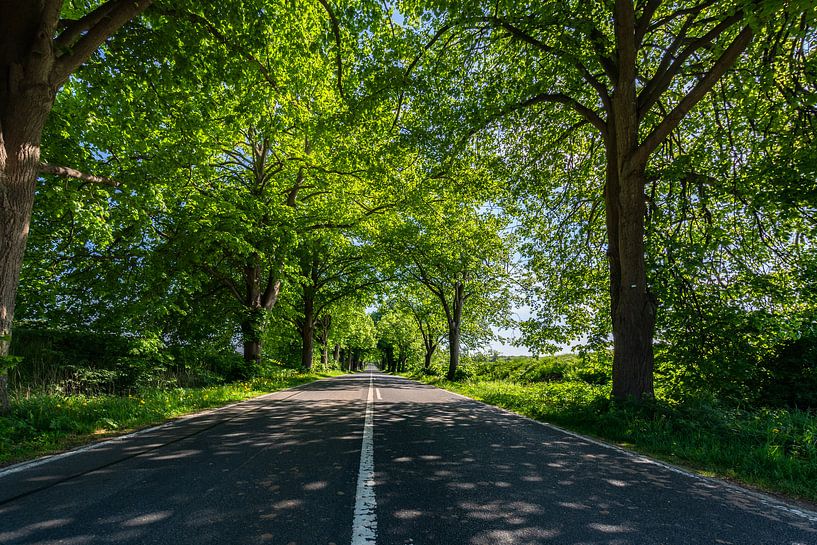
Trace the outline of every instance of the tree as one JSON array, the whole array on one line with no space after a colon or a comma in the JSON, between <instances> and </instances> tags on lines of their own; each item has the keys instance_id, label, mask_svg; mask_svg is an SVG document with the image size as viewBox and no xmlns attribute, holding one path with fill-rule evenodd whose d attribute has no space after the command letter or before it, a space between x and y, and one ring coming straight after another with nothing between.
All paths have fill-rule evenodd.
<instances>
[{"instance_id":1,"label":"tree","mask_svg":"<svg viewBox=\"0 0 817 545\"><path fill-rule=\"evenodd\" d=\"M40 0L23 3L5 0L0 5L0 185L2 217L0 221L0 335L0 358L8 355L17 287L32 213L36 179L43 167L40 160L40 146L43 130L59 89L76 69L86 61L108 37L146 9L152 0L110 0L91 10L82 10L85 3L71 2L66 4L61 0ZM0 410L8 410L7 373L4 368L0 372Z\"/></svg>"},{"instance_id":2,"label":"tree","mask_svg":"<svg viewBox=\"0 0 817 545\"><path fill-rule=\"evenodd\" d=\"M453 381L459 364L464 323L466 302L479 310L473 314L487 316L489 321L499 319L507 309L510 299L508 295L508 269L510 265L510 242L502 237L505 219L488 211L480 212L468 204L445 199L443 195L437 202L427 203L408 217L389 234L388 241L397 262L396 267L405 282L414 281L424 286L440 305L446 318L449 355L448 378Z\"/></svg>"},{"instance_id":3,"label":"tree","mask_svg":"<svg viewBox=\"0 0 817 545\"><path fill-rule=\"evenodd\" d=\"M405 372L409 358L415 353L417 342L417 334L412 317L402 309L396 306L392 308L383 309L386 311L379 318L376 323L378 339L378 347L382 350L387 372Z\"/></svg>"},{"instance_id":4,"label":"tree","mask_svg":"<svg viewBox=\"0 0 817 545\"><path fill-rule=\"evenodd\" d=\"M380 283L382 279L374 265L371 248L355 242L336 232L328 231L322 233L318 233L303 241L297 250L299 273L296 281L301 287L292 303L293 307L294 323L302 339L301 366L306 369L311 369L313 361L315 332L320 321L325 318L331 307L338 302L358 296L365 290Z\"/></svg>"},{"instance_id":5,"label":"tree","mask_svg":"<svg viewBox=\"0 0 817 545\"><path fill-rule=\"evenodd\" d=\"M447 330L446 318L440 311L440 305L435 303L433 296L426 290L413 290L407 285L398 297L397 304L401 307L407 309L422 337L424 353L423 371L429 371L433 356L446 336Z\"/></svg>"},{"instance_id":6,"label":"tree","mask_svg":"<svg viewBox=\"0 0 817 545\"><path fill-rule=\"evenodd\" d=\"M376 328L371 316L365 311L365 306L357 303L353 300L347 299L333 306L333 323L331 335L331 341L335 344L337 357L336 362L349 371L357 370L365 357L372 353L376 345Z\"/></svg>"},{"instance_id":7,"label":"tree","mask_svg":"<svg viewBox=\"0 0 817 545\"><path fill-rule=\"evenodd\" d=\"M449 95L465 98L437 101L436 127L454 128L457 122L470 128L464 139L486 125L498 126L523 111L535 120L542 111L563 122L543 126L540 121L530 121L530 126L557 140L560 133L592 129L600 138L605 151L604 185L610 306L614 352L613 395L617 400L653 397L653 342L657 302L648 285L645 262L646 169L651 156L742 55L756 35L776 34L781 27L793 25L808 3L786 6L777 2L718 3L709 1L677 2L617 0L607 4L551 3L532 10L519 4L473 5L468 9L454 8L447 2L435 2L432 18L425 4L415 13L436 24L426 49L438 49L438 56L451 70L440 70L440 62L426 71L435 86L447 79L466 82L468 92ZM510 121L497 132L505 136L515 129ZM439 110L453 108L453 114Z\"/></svg>"},{"instance_id":8,"label":"tree","mask_svg":"<svg viewBox=\"0 0 817 545\"><path fill-rule=\"evenodd\" d=\"M329 2L296 8L279 2L244 2L229 7L181 2L152 9L144 24L107 45L104 59L97 59L59 98L58 119L51 125L52 145L63 155L66 134L98 170L113 171L117 179L98 177L113 184L106 203L149 221L133 227L133 236L119 244L124 253L140 254L139 267L151 262L159 268L172 264L172 281L165 272L153 279L156 292L189 281L185 289L191 299L216 299L224 305L220 315L239 328L247 363L258 362L269 313L279 295L285 273L293 271L293 252L304 234L347 226L376 210L385 191L374 190L369 181L371 156L360 152L360 140L373 148L380 140L377 118L351 125L344 84L356 87L354 51L339 42L347 33L373 22L380 12L337 18ZM174 38L173 50L163 48L169 36ZM113 83L106 78L111 69L119 75ZM213 328L223 328L224 320L214 320ZM113 105L122 96L123 106Z\"/></svg>"}]
</instances>

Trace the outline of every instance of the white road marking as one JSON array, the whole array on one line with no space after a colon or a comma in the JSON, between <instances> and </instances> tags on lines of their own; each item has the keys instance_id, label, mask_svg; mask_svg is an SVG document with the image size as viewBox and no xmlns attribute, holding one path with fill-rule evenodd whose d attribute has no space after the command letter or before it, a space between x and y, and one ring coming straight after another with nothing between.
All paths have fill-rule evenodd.
<instances>
[{"instance_id":1,"label":"white road marking","mask_svg":"<svg viewBox=\"0 0 817 545\"><path fill-rule=\"evenodd\" d=\"M373 375L370 371L370 380L365 415L365 420L356 493L351 545L358 545L375 544L377 531L376 508L376 501L374 489L373 436Z\"/></svg>"},{"instance_id":2,"label":"white road marking","mask_svg":"<svg viewBox=\"0 0 817 545\"><path fill-rule=\"evenodd\" d=\"M379 388L375 388L376 394L378 400L382 400L381 392L380 392Z\"/></svg>"}]
</instances>

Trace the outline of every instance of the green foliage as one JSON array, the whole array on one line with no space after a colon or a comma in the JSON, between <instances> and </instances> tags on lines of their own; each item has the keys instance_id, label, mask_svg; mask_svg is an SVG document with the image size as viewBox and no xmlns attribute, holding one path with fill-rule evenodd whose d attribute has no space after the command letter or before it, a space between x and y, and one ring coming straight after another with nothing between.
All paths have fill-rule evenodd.
<instances>
[{"instance_id":1,"label":"green foliage","mask_svg":"<svg viewBox=\"0 0 817 545\"><path fill-rule=\"evenodd\" d=\"M152 388L217 384L254 374L246 369L242 358L233 350L215 351L207 347L188 348L177 345L167 346L157 338L126 336L75 329L51 329L23 326L16 329L10 353L20 362L10 374L12 386L19 391L59 391L66 395L126 394Z\"/></svg>"}]
</instances>

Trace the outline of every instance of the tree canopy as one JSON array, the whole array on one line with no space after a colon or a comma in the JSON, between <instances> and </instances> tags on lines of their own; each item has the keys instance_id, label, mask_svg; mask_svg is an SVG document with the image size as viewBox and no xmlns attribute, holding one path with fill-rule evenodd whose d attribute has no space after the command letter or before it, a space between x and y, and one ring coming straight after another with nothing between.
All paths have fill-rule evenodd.
<instances>
[{"instance_id":1,"label":"tree canopy","mask_svg":"<svg viewBox=\"0 0 817 545\"><path fill-rule=\"evenodd\" d=\"M13 319L30 328L75 328L149 342L157 363L168 354L197 353L178 365L241 355L232 375L251 375L271 360L311 369L313 362L355 370L364 360L383 361L393 371L442 365L449 380L458 378L461 345L471 352L485 350L521 304L532 309L517 342L538 353L573 349L612 359L612 397L648 401L656 387L708 391L733 399L769 395L782 382L809 384L815 368L806 358L817 344L815 254L817 187L817 11L812 1L642 1L531 3L430 0L389 3L322 0L304 4L268 0L209 2L83 2L41 0L21 9L0 2L0 183L3 199L0 317L2 360L0 390L4 403Z\"/></svg>"}]
</instances>

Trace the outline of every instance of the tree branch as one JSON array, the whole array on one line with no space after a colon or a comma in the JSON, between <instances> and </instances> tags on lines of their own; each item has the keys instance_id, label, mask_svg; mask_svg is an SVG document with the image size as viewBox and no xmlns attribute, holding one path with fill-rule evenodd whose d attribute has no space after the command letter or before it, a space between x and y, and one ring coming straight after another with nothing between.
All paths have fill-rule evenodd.
<instances>
[{"instance_id":1,"label":"tree branch","mask_svg":"<svg viewBox=\"0 0 817 545\"><path fill-rule=\"evenodd\" d=\"M437 41L449 30L454 26L449 24L441 27L423 48L423 49L408 66L403 75L401 88L394 120L391 129L393 131L397 125L401 113L405 92L404 87L407 79L420 60Z\"/></svg>"},{"instance_id":2,"label":"tree branch","mask_svg":"<svg viewBox=\"0 0 817 545\"><path fill-rule=\"evenodd\" d=\"M106 185L117 188L121 186L121 182L105 177L88 174L69 167L58 166L45 163L40 163L39 172L57 176L81 180L85 182Z\"/></svg>"},{"instance_id":3,"label":"tree branch","mask_svg":"<svg viewBox=\"0 0 817 545\"><path fill-rule=\"evenodd\" d=\"M205 264L204 263L203 269L210 274L224 286L228 289L231 294L240 304L245 305L245 301L233 280L221 274L213 268Z\"/></svg>"},{"instance_id":4,"label":"tree branch","mask_svg":"<svg viewBox=\"0 0 817 545\"><path fill-rule=\"evenodd\" d=\"M645 139L635 152L632 160L637 164L646 160L649 155L667 136L680 122L687 113L707 94L727 70L733 66L742 52L747 48L753 37L753 30L747 24L718 59L709 71L684 97L663 120Z\"/></svg>"},{"instance_id":5,"label":"tree branch","mask_svg":"<svg viewBox=\"0 0 817 545\"><path fill-rule=\"evenodd\" d=\"M318 0L329 16L333 34L335 39L337 49L336 54L337 76L337 84L341 97L345 97L342 80L342 47L338 20L327 0Z\"/></svg>"},{"instance_id":6,"label":"tree branch","mask_svg":"<svg viewBox=\"0 0 817 545\"><path fill-rule=\"evenodd\" d=\"M607 88L601 81L589 71L587 67L576 58L559 49L552 47L537 39L507 21L498 17L488 17L487 21L498 26L516 38L558 58L574 66L579 72L584 80L595 89L604 106L609 110L610 104L610 99ZM600 58L601 64L604 65L603 58Z\"/></svg>"},{"instance_id":7,"label":"tree branch","mask_svg":"<svg viewBox=\"0 0 817 545\"><path fill-rule=\"evenodd\" d=\"M464 140L468 139L481 129L493 122L509 114L539 103L558 103L566 105L581 115L587 121L600 131L603 136L606 137L607 131L607 124L596 112L577 101L577 100L562 93L544 93L529 98L521 102L511 105L488 117L485 122L478 127L472 130L465 136Z\"/></svg>"},{"instance_id":8,"label":"tree branch","mask_svg":"<svg viewBox=\"0 0 817 545\"><path fill-rule=\"evenodd\" d=\"M653 16L661 3L661 0L648 0L642 11L641 16L637 19L635 31L635 35L636 47L640 47L643 43L643 39L648 29Z\"/></svg>"},{"instance_id":9,"label":"tree branch","mask_svg":"<svg viewBox=\"0 0 817 545\"><path fill-rule=\"evenodd\" d=\"M93 26L89 26L86 32L74 40L67 52L58 56L52 72L52 82L60 86L67 80L69 76L93 54L107 38L151 5L152 0L112 0L97 9L103 9L107 4L111 7L105 14L98 14L98 18L92 17Z\"/></svg>"},{"instance_id":10,"label":"tree branch","mask_svg":"<svg viewBox=\"0 0 817 545\"><path fill-rule=\"evenodd\" d=\"M638 98L638 115L641 120L649 109L669 86L673 79L680 71L687 59L697 50L710 44L732 26L744 18L743 13L739 12L726 18L704 35L694 40L679 53L677 57L673 58L675 48L685 39L685 32L691 22L685 23L684 28L680 34L674 41L672 46L668 48L654 76L645 86Z\"/></svg>"},{"instance_id":11,"label":"tree branch","mask_svg":"<svg viewBox=\"0 0 817 545\"><path fill-rule=\"evenodd\" d=\"M62 20L61 24L64 28L60 35L54 40L58 50L64 48L69 48L86 32L93 27L110 14L114 7L114 2L108 2L101 5L94 10L77 20L71 21Z\"/></svg>"}]
</instances>

